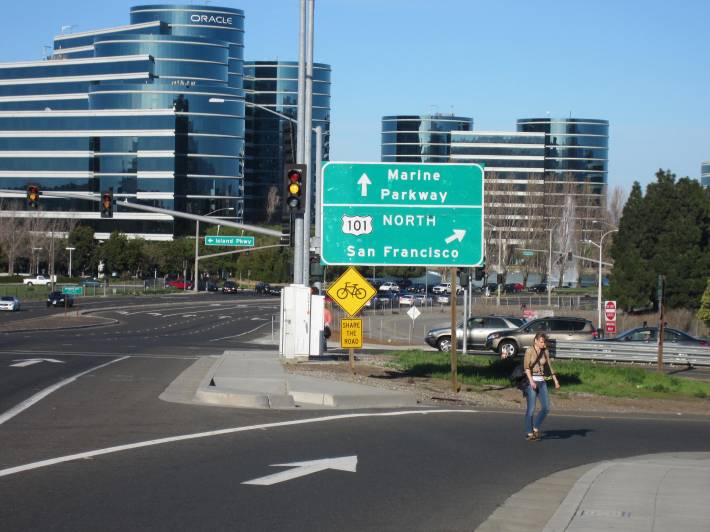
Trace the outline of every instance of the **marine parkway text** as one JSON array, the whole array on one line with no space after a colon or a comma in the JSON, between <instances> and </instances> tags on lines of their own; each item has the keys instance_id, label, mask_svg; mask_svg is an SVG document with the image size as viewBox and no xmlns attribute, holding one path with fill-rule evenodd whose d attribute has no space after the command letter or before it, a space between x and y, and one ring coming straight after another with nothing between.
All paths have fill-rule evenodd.
<instances>
[{"instance_id":1,"label":"marine parkway text","mask_svg":"<svg viewBox=\"0 0 710 532\"><path fill-rule=\"evenodd\" d=\"M381 189L380 192L381 199L385 199L390 198L394 200L405 201L427 201L445 203L448 192L426 191L416 191L411 189L402 191L398 191L387 189Z\"/></svg>"}]
</instances>

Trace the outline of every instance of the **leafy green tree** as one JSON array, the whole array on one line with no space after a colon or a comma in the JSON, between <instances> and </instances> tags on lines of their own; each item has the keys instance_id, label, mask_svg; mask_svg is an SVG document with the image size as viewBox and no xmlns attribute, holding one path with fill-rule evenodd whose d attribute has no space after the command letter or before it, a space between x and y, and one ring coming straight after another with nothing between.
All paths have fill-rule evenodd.
<instances>
[{"instance_id":1,"label":"leafy green tree","mask_svg":"<svg viewBox=\"0 0 710 532\"><path fill-rule=\"evenodd\" d=\"M127 270L136 275L140 275L145 269L147 262L147 258L144 252L145 243L144 239L133 239L128 241L125 248L125 257Z\"/></svg>"},{"instance_id":2,"label":"leafy green tree","mask_svg":"<svg viewBox=\"0 0 710 532\"><path fill-rule=\"evenodd\" d=\"M701 299L700 303L700 307L696 315L698 319L704 322L706 326L710 328L710 278L708 278L706 283L706 287Z\"/></svg>"},{"instance_id":3,"label":"leafy green tree","mask_svg":"<svg viewBox=\"0 0 710 532\"><path fill-rule=\"evenodd\" d=\"M97 264L96 255L98 244L94 237L94 230L90 227L83 225L77 225L70 233L68 239L69 246L76 248L72 253L72 264L73 272L81 272L84 276L88 272L95 273Z\"/></svg>"},{"instance_id":4,"label":"leafy green tree","mask_svg":"<svg viewBox=\"0 0 710 532\"><path fill-rule=\"evenodd\" d=\"M108 240L101 245L98 251L99 258L105 262L105 273L110 275L113 271L122 274L126 269L126 261L127 237L118 231L113 231Z\"/></svg>"},{"instance_id":5,"label":"leafy green tree","mask_svg":"<svg viewBox=\"0 0 710 532\"><path fill-rule=\"evenodd\" d=\"M676 180L676 176L669 171L659 170L656 175L656 181L648 185L645 197L641 191L640 185L635 183L624 209L612 250L614 262L610 290L612 296L618 300L621 307L627 309L644 306L651 302L656 303L656 279L659 274L666 277L666 304L669 308L696 307L704 287L705 280L710 274L710 191L703 189L697 181L686 178Z\"/></svg>"}]
</instances>

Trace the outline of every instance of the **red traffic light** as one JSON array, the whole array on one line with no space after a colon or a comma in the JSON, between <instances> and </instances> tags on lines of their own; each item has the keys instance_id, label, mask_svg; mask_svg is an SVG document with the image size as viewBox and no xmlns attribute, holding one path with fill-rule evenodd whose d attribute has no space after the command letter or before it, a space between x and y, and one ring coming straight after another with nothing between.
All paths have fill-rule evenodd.
<instances>
[{"instance_id":1,"label":"red traffic light","mask_svg":"<svg viewBox=\"0 0 710 532\"><path fill-rule=\"evenodd\" d=\"M29 185L27 188L26 195L28 206L33 208L37 208L40 194L39 187L36 185Z\"/></svg>"}]
</instances>

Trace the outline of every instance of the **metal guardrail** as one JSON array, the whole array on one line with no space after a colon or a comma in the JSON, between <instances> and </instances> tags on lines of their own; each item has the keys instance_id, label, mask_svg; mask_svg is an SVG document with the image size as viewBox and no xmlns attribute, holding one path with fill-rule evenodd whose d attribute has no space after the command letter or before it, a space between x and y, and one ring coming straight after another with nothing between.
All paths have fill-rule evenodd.
<instances>
[{"instance_id":1,"label":"metal guardrail","mask_svg":"<svg viewBox=\"0 0 710 532\"><path fill-rule=\"evenodd\" d=\"M555 358L564 359L599 360L603 361L655 363L657 360L658 348L657 344L612 342L597 341L587 342L565 341L557 341L552 354ZM670 342L664 343L663 354L664 364L677 364L693 366L710 366L710 347L678 345Z\"/></svg>"}]
</instances>

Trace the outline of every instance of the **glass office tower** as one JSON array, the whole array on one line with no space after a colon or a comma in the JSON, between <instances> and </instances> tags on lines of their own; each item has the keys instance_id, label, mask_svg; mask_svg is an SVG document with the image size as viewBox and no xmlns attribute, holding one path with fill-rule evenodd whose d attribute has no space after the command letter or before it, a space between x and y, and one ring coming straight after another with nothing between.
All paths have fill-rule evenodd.
<instances>
[{"instance_id":1,"label":"glass office tower","mask_svg":"<svg viewBox=\"0 0 710 532\"><path fill-rule=\"evenodd\" d=\"M459 117L452 115L434 114L436 115L404 115L386 116L382 118L381 147L381 162L441 163L448 162L450 153L451 131L470 131L473 127L473 118Z\"/></svg>"},{"instance_id":2,"label":"glass office tower","mask_svg":"<svg viewBox=\"0 0 710 532\"><path fill-rule=\"evenodd\" d=\"M534 118L517 120L517 129L521 132L540 132L545 134L545 193L552 218L559 218L566 198L571 197L576 201L578 218L583 221L583 225L604 219L605 198L608 172L608 152L609 124L608 120L563 118Z\"/></svg>"},{"instance_id":3,"label":"glass office tower","mask_svg":"<svg viewBox=\"0 0 710 532\"><path fill-rule=\"evenodd\" d=\"M507 244L523 244L531 238L535 227L542 227L541 218L543 214L544 199L542 193L545 171L545 133L473 131L469 132L453 131L451 135L450 163L478 163L485 167L484 191L486 220L492 226L489 240L495 243L499 237L505 240Z\"/></svg>"},{"instance_id":4,"label":"glass office tower","mask_svg":"<svg viewBox=\"0 0 710 532\"><path fill-rule=\"evenodd\" d=\"M706 162L703 162L701 166L701 181L700 179L701 185L706 187L710 187L710 161Z\"/></svg>"},{"instance_id":5,"label":"glass office tower","mask_svg":"<svg viewBox=\"0 0 710 532\"><path fill-rule=\"evenodd\" d=\"M298 74L298 63L281 61L246 61L244 68L244 84L246 100L245 201L244 220L249 223L275 223L281 220L281 206L275 204L275 196L282 194L283 164L295 163L296 158L296 124L271 112L276 112L296 120L297 116ZM330 116L330 91L331 69L328 64L314 63L313 70L312 124L314 128L318 126L322 127L323 151L323 161L329 161ZM312 154L311 165L315 170L316 156L315 134L312 134Z\"/></svg>"},{"instance_id":6,"label":"glass office tower","mask_svg":"<svg viewBox=\"0 0 710 532\"><path fill-rule=\"evenodd\" d=\"M73 217L95 229L97 238L105 239L114 229L135 237L160 240L191 232L191 223L165 215L131 210L120 205L121 199L202 215L216 209L231 208L239 221L243 213L244 104L243 77L243 14L240 10L211 6L150 5L131 8L131 24L113 28L56 36L53 54L45 61L0 64L0 188L17 191L0 195L16 216L30 216L24 205L25 188L36 183L42 192L63 191L97 194L111 189L117 201L113 219L101 219L98 204L87 200L40 198L43 216L62 218Z\"/></svg>"}]
</instances>

